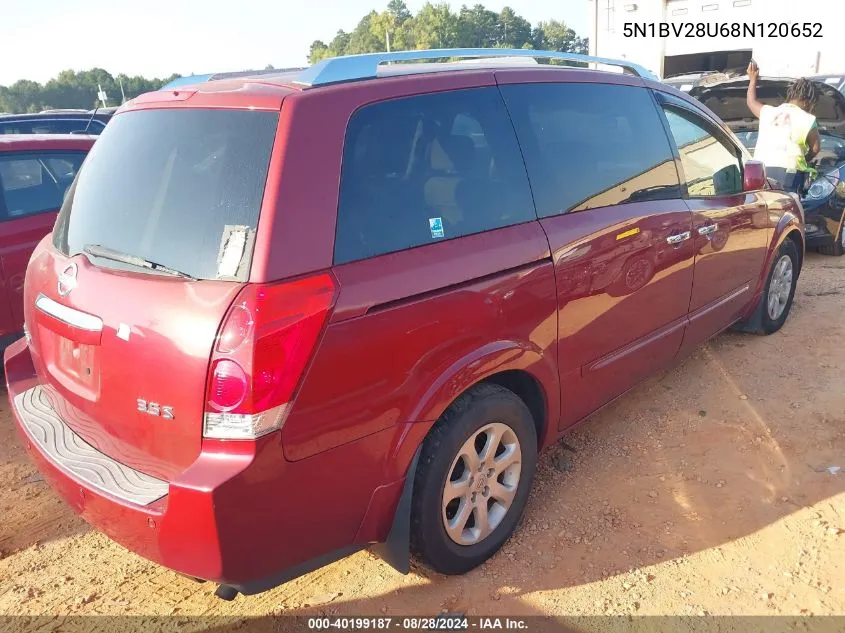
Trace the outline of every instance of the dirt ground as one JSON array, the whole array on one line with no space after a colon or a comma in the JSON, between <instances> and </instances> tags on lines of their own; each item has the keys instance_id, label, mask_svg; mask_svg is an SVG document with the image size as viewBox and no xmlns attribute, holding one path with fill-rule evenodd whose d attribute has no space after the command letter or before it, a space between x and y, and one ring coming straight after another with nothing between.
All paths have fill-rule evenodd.
<instances>
[{"instance_id":1,"label":"dirt ground","mask_svg":"<svg viewBox=\"0 0 845 633\"><path fill-rule=\"evenodd\" d=\"M443 611L484 615L700 615L845 614L845 472L832 474L827 467L845 465L845 344L845 259L808 254L790 320L780 334L764 337L725 333L674 369L643 384L580 427L566 439L576 453L557 447L543 455L524 523L494 559L464 577L442 577L419 568L403 577L366 551L266 593L225 602L213 597L213 585L196 583L139 558L88 527L52 493L29 462L11 422L4 395L0 417L0 615L133 614L153 615L364 614L430 615Z\"/></svg>"}]
</instances>

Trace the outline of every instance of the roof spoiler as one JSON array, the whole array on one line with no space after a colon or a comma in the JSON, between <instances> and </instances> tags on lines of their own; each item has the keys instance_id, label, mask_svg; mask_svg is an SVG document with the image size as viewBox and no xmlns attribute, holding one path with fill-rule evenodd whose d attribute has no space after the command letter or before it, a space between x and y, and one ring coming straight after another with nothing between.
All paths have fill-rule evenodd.
<instances>
[{"instance_id":1,"label":"roof spoiler","mask_svg":"<svg viewBox=\"0 0 845 633\"><path fill-rule=\"evenodd\" d=\"M379 74L379 65L393 62L462 58L489 58L516 57L554 60L614 66L622 68L623 72L647 79L659 80L656 74L637 64L627 61L559 51L541 51L526 49L485 49L459 48L457 49L442 49L403 51L343 56L324 60L306 69L296 77L293 83L308 87L315 87L329 84L376 78Z\"/></svg>"}]
</instances>

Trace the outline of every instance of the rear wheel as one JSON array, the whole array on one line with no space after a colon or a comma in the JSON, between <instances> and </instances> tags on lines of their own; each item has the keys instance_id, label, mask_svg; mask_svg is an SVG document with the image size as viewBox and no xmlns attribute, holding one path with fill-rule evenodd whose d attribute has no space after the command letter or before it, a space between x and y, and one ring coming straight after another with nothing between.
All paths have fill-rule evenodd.
<instances>
[{"instance_id":1,"label":"rear wheel","mask_svg":"<svg viewBox=\"0 0 845 633\"><path fill-rule=\"evenodd\" d=\"M498 385L482 384L473 388L456 400L437 422L424 442L415 479L412 506L412 549L432 568L443 574L461 574L481 564L497 551L513 532L524 509L529 495L537 460L537 438L533 419L524 402L512 392Z\"/></svg>"},{"instance_id":2,"label":"rear wheel","mask_svg":"<svg viewBox=\"0 0 845 633\"><path fill-rule=\"evenodd\" d=\"M798 250L794 242L790 239L785 239L774 256L763 293L753 314L749 319L736 325L734 329L759 334L771 334L779 330L783 325L788 317L792 304L797 283L799 268Z\"/></svg>"},{"instance_id":3,"label":"rear wheel","mask_svg":"<svg viewBox=\"0 0 845 633\"><path fill-rule=\"evenodd\" d=\"M839 232L832 244L818 247L818 251L823 254L833 256L841 256L845 251L845 218L840 222Z\"/></svg>"}]
</instances>

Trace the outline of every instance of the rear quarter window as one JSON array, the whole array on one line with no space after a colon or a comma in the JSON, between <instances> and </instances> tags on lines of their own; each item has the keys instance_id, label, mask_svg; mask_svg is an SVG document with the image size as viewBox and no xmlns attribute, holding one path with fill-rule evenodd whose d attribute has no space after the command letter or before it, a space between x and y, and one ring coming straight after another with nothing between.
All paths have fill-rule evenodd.
<instances>
[{"instance_id":1,"label":"rear quarter window","mask_svg":"<svg viewBox=\"0 0 845 633\"><path fill-rule=\"evenodd\" d=\"M339 264L529 221L536 218L527 176L513 128L498 90L494 88L478 88L397 99L366 106L355 113L349 123L344 147L334 259Z\"/></svg>"}]
</instances>

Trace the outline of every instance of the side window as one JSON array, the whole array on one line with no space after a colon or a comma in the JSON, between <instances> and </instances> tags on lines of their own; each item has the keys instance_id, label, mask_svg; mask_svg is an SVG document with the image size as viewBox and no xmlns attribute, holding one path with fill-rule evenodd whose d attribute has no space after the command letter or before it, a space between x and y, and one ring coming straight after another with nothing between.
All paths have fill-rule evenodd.
<instances>
[{"instance_id":1,"label":"side window","mask_svg":"<svg viewBox=\"0 0 845 633\"><path fill-rule=\"evenodd\" d=\"M677 198L681 195L677 172L670 144L651 96L644 88L584 83L539 83L501 86L501 90L513 119L527 166L538 213L542 217L637 201Z\"/></svg>"},{"instance_id":2,"label":"side window","mask_svg":"<svg viewBox=\"0 0 845 633\"><path fill-rule=\"evenodd\" d=\"M740 194L743 189L741 164L737 153L711 134L706 123L691 113L666 107L664 111L672 134L679 151L688 193L692 197L722 196Z\"/></svg>"},{"instance_id":3,"label":"side window","mask_svg":"<svg viewBox=\"0 0 845 633\"><path fill-rule=\"evenodd\" d=\"M101 121L96 119L92 119L89 126L87 120L82 122L78 127L74 128L74 130L84 131L87 126L87 134L92 135L97 135L101 134L104 129L106 124Z\"/></svg>"},{"instance_id":4,"label":"side window","mask_svg":"<svg viewBox=\"0 0 845 633\"><path fill-rule=\"evenodd\" d=\"M77 152L0 154L0 187L5 203L6 218L14 218L46 211L57 210L62 204L65 192L71 184L84 158L84 154Z\"/></svg>"},{"instance_id":5,"label":"side window","mask_svg":"<svg viewBox=\"0 0 845 633\"><path fill-rule=\"evenodd\" d=\"M84 129L87 121L75 119L50 119L52 120L33 121L32 132L39 134L68 134L74 131Z\"/></svg>"},{"instance_id":6,"label":"side window","mask_svg":"<svg viewBox=\"0 0 845 633\"><path fill-rule=\"evenodd\" d=\"M525 222L536 218L527 177L515 134L497 88L478 88L390 100L363 107L352 116L347 131L343 157L335 247L335 263L340 264L457 237Z\"/></svg>"},{"instance_id":7,"label":"side window","mask_svg":"<svg viewBox=\"0 0 845 633\"><path fill-rule=\"evenodd\" d=\"M0 134L23 134L32 132L31 125L25 122L15 121L8 121L4 122L0 122Z\"/></svg>"}]
</instances>

